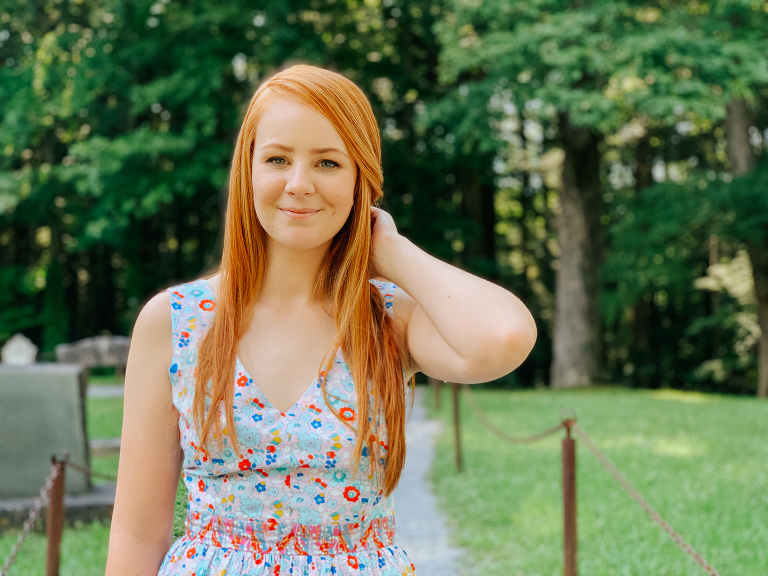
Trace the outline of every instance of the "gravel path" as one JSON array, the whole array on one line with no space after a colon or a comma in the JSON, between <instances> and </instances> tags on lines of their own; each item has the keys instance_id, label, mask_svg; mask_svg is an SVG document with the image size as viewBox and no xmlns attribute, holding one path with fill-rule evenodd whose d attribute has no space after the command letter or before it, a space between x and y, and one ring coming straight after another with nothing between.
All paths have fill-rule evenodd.
<instances>
[{"instance_id":1,"label":"gravel path","mask_svg":"<svg viewBox=\"0 0 768 576\"><path fill-rule=\"evenodd\" d=\"M416 390L413 408L406 421L406 442L407 446L405 467L398 485L394 492L395 512L396 545L404 549L416 567L416 576L454 576L458 575L457 566L461 551L450 544L445 516L437 509L436 500L430 489L426 475L432 463L435 437L443 425L440 421L427 419L424 403L426 387L419 385Z\"/></svg>"}]
</instances>

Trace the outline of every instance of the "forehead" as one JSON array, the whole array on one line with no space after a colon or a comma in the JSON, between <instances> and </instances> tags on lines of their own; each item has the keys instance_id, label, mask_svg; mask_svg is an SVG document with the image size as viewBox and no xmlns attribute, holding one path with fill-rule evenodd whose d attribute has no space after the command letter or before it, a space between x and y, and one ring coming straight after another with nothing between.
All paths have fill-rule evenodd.
<instances>
[{"instance_id":1,"label":"forehead","mask_svg":"<svg viewBox=\"0 0 768 576\"><path fill-rule=\"evenodd\" d=\"M332 123L318 111L303 103L286 98L276 98L264 112L257 126L255 146L259 148L266 143L275 142L297 148L336 147L348 153L347 149L340 135Z\"/></svg>"}]
</instances>

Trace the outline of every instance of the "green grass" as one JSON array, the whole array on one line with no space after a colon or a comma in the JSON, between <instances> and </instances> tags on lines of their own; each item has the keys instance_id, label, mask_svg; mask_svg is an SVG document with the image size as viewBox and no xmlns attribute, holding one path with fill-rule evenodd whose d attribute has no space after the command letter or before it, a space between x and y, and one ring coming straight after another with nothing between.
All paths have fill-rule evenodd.
<instances>
[{"instance_id":1,"label":"green grass","mask_svg":"<svg viewBox=\"0 0 768 576\"><path fill-rule=\"evenodd\" d=\"M88 435L90 439L105 438L116 438L121 436L123 407L124 402L122 398L87 398L86 410L87 430Z\"/></svg>"},{"instance_id":2,"label":"green grass","mask_svg":"<svg viewBox=\"0 0 768 576\"><path fill-rule=\"evenodd\" d=\"M62 535L60 572L61 576L103 576L105 571L109 536L109 522L96 522L87 524L77 523L75 527L65 527ZM32 531L26 538L14 564L9 571L9 576L39 576L45 573L47 540L44 533ZM20 529L5 531L0 539L0 562L4 562L17 540Z\"/></svg>"},{"instance_id":3,"label":"green grass","mask_svg":"<svg viewBox=\"0 0 768 576\"><path fill-rule=\"evenodd\" d=\"M662 390L653 391L606 387L566 391L500 391L472 388L481 408L495 425L513 436L537 433L558 422L561 409L573 407L581 426L661 515L723 575L768 575L768 404L754 399ZM441 508L448 514L453 542L467 549L461 564L463 576L560 576L562 572L561 434L532 445L511 445L496 438L475 418L466 399L461 404L463 472L456 473L450 389L443 387L441 411L436 413L431 388L427 393L428 414L447 423L436 442L436 455L430 477ZM590 576L614 575L699 576L706 572L678 547L615 482L577 438L578 573Z\"/></svg>"},{"instance_id":4,"label":"green grass","mask_svg":"<svg viewBox=\"0 0 768 576\"><path fill-rule=\"evenodd\" d=\"M88 385L110 385L125 384L124 380L124 376L106 375L92 375L88 379Z\"/></svg>"}]
</instances>

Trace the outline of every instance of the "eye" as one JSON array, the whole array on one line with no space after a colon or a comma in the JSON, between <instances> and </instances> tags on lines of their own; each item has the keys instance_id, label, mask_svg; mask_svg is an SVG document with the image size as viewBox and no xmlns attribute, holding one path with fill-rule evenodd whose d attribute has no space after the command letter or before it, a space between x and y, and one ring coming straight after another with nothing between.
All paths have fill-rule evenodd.
<instances>
[{"instance_id":1,"label":"eye","mask_svg":"<svg viewBox=\"0 0 768 576\"><path fill-rule=\"evenodd\" d=\"M279 160L283 161L283 163L279 163L275 165L284 165L285 159L286 158L280 157L271 157L265 162L270 163L272 163L273 160Z\"/></svg>"},{"instance_id":2,"label":"eye","mask_svg":"<svg viewBox=\"0 0 768 576\"><path fill-rule=\"evenodd\" d=\"M320 161L321 165L323 162L327 162L333 164L330 166L322 166L320 167L327 168L332 168L337 167L340 165L334 161L326 159L324 159Z\"/></svg>"}]
</instances>

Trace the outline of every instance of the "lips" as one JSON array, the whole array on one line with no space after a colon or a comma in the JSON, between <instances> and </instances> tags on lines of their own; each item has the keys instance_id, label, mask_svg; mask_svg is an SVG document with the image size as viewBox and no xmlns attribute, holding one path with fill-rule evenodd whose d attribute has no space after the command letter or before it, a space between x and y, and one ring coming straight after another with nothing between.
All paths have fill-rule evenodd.
<instances>
[{"instance_id":1,"label":"lips","mask_svg":"<svg viewBox=\"0 0 768 576\"><path fill-rule=\"evenodd\" d=\"M301 208L297 208L288 207L284 208L280 208L281 210L294 213L301 214L308 214L316 212L320 211L318 210L320 209Z\"/></svg>"},{"instance_id":2,"label":"lips","mask_svg":"<svg viewBox=\"0 0 768 576\"><path fill-rule=\"evenodd\" d=\"M320 212L320 209L316 209L292 207L288 207L284 208L278 208L284 216L289 219L295 221L311 219L312 217Z\"/></svg>"}]
</instances>

